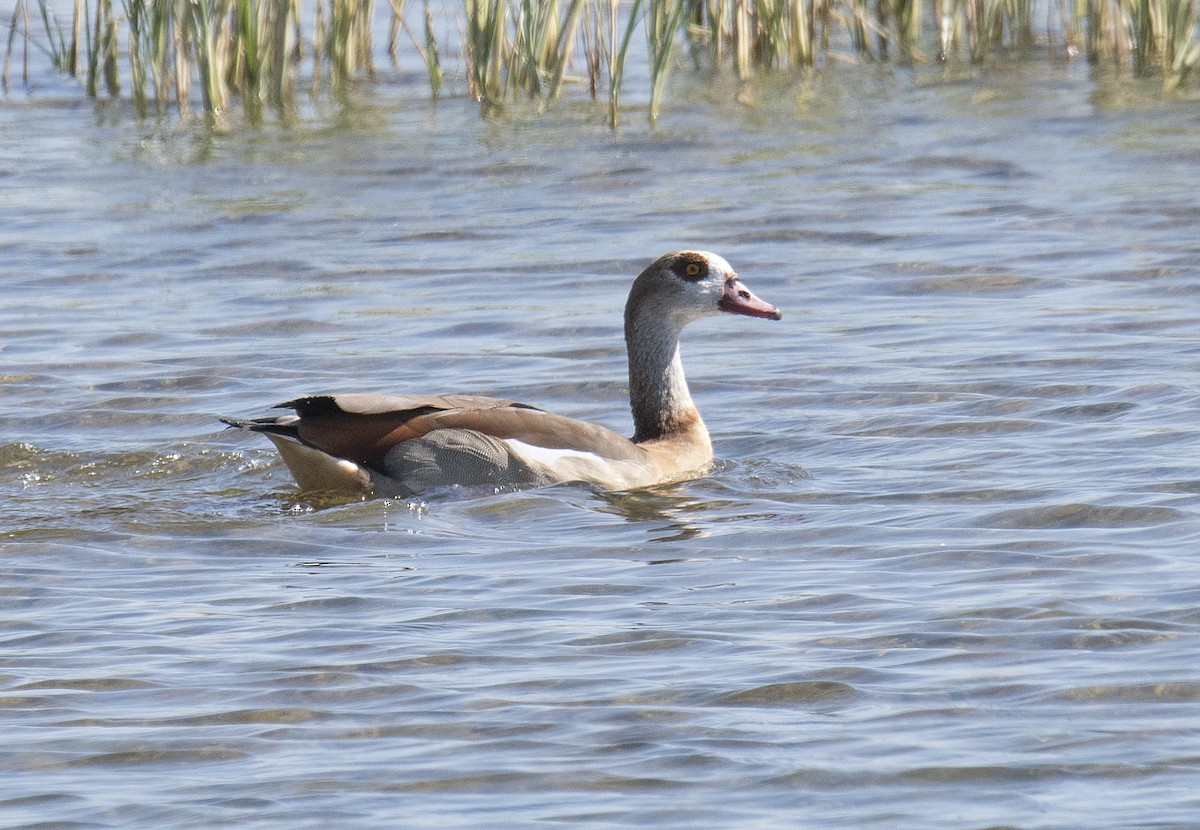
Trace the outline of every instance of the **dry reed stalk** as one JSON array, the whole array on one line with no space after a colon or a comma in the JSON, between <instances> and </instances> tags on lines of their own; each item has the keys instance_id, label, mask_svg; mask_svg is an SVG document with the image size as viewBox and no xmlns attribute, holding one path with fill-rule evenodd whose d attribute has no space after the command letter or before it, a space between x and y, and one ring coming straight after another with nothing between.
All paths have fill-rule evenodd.
<instances>
[{"instance_id":1,"label":"dry reed stalk","mask_svg":"<svg viewBox=\"0 0 1200 830\"><path fill-rule=\"evenodd\" d=\"M28 9L25 0L19 0L14 8L10 23L10 28L2 71L0 71L0 86L6 93L9 87L8 80L15 38L19 29L24 31L23 67L22 78L24 83L28 84L28 58L29 22ZM19 26L17 22L23 18L24 26Z\"/></svg>"},{"instance_id":2,"label":"dry reed stalk","mask_svg":"<svg viewBox=\"0 0 1200 830\"><path fill-rule=\"evenodd\" d=\"M407 23L404 17L405 0L388 0L392 13L389 25L388 51L395 66L400 65L397 42L399 32L403 31L408 37L426 69L430 84L432 97L438 98L443 78L435 29L435 22L429 0L424 0L423 9L423 39L418 39Z\"/></svg>"}]
</instances>

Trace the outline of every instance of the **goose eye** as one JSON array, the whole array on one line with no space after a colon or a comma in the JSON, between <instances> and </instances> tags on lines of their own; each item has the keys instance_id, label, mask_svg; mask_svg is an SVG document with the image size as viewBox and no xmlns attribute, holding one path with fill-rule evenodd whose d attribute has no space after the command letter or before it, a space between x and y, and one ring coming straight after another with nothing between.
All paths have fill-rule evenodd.
<instances>
[{"instance_id":1,"label":"goose eye","mask_svg":"<svg viewBox=\"0 0 1200 830\"><path fill-rule=\"evenodd\" d=\"M707 275L708 269L706 263L695 258L686 258L680 262L676 263L673 269L677 275L683 279L690 281L698 281L702 279Z\"/></svg>"}]
</instances>

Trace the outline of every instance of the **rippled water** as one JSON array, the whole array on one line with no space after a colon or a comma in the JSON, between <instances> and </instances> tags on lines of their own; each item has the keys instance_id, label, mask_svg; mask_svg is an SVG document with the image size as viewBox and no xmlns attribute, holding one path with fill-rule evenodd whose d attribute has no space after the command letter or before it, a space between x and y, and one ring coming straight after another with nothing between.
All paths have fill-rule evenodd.
<instances>
[{"instance_id":1,"label":"rippled water","mask_svg":"<svg viewBox=\"0 0 1200 830\"><path fill-rule=\"evenodd\" d=\"M0 106L0 462L0 735L0 824L7 827L331 827L1186 828L1200 817L1200 515L1200 109L1133 84L1088 77L1085 67L1036 64L978 77L855 67L743 90L743 102L680 76L657 131L632 118L615 134L584 104L482 120L469 101L425 102L384 85L294 126L204 134L44 92ZM784 321L711 320L688 330L684 362L721 460L710 476L671 488L608 496L579 488L316 505L298 494L267 443L221 429L215 415L249 416L297 394L326 390L471 391L508 396L627 430L620 310L629 279L657 253L686 245L723 253L758 294L784 308Z\"/></svg>"}]
</instances>

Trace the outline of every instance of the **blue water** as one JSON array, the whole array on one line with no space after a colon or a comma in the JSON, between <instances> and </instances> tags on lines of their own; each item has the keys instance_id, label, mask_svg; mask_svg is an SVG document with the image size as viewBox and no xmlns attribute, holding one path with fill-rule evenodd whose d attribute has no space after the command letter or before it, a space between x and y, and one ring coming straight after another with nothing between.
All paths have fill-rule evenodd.
<instances>
[{"instance_id":1,"label":"blue water","mask_svg":"<svg viewBox=\"0 0 1200 830\"><path fill-rule=\"evenodd\" d=\"M1192 828L1200 814L1199 568L1200 114L1194 101L1160 98L1154 85L1038 62L981 74L939 68L835 67L802 79L759 81L735 99L718 83L678 75L657 129L632 116L615 132L582 100L482 117L470 100L427 101L384 83L307 114L297 125L219 130L138 119L63 91L8 96L0 110L0 539L0 824L6 827L285 827ZM710 476L673 487L619 495L566 486L519 493L443 493L425 500L327 503L298 493L267 443L221 429L216 415L251 416L301 393L337 390L493 393L629 430L620 313L629 281L654 256L680 246L716 250L786 316L781 323L736 319L700 322L685 336L685 366L720 459Z\"/></svg>"}]
</instances>

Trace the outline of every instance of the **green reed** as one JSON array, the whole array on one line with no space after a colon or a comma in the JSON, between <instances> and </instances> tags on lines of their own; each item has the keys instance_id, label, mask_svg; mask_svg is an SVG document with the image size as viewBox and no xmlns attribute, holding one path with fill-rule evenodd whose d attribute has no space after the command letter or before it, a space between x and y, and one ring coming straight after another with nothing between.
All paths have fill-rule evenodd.
<instances>
[{"instance_id":1,"label":"green reed","mask_svg":"<svg viewBox=\"0 0 1200 830\"><path fill-rule=\"evenodd\" d=\"M1197 21L1193 0L1129 0L1127 13L1132 23L1135 65L1139 71L1146 71L1159 64L1165 73L1167 87L1176 87L1200 60L1200 42L1197 38Z\"/></svg>"},{"instance_id":2,"label":"green reed","mask_svg":"<svg viewBox=\"0 0 1200 830\"><path fill-rule=\"evenodd\" d=\"M1069 48L1081 50L1092 62L1109 61L1119 64L1129 62L1138 74L1161 74L1167 92L1183 83L1200 62L1200 13L1195 0L1076 0L1072 3L1064 0L1059 4L1058 17Z\"/></svg>"},{"instance_id":3,"label":"green reed","mask_svg":"<svg viewBox=\"0 0 1200 830\"><path fill-rule=\"evenodd\" d=\"M549 99L559 95L590 0L568 0L564 8L557 0L465 0L466 29L464 41L469 93L485 103L495 104L514 94Z\"/></svg>"},{"instance_id":4,"label":"green reed","mask_svg":"<svg viewBox=\"0 0 1200 830\"><path fill-rule=\"evenodd\" d=\"M610 123L617 125L626 64L641 33L649 77L648 116L658 118L671 72L688 58L699 71L731 71L742 80L764 72L795 71L830 61L965 61L982 64L1038 45L1129 68L1137 74L1161 76L1168 91L1186 81L1200 62L1200 0L462 0L458 25L465 91L490 108L520 96L544 103L561 96L566 88L584 88L592 98L607 100ZM61 70L81 76L88 95L128 96L141 112L175 107L187 114L196 102L208 117L219 117L235 101L252 116L264 106L287 108L305 71L312 91L373 75L374 0L74 0L70 24L59 21L47 0L15 0L0 81L7 87L13 53L23 47L27 61L32 25L31 3L38 3L44 50ZM391 21L387 49L399 63L397 36L405 31L428 74L432 95L442 93L446 63L429 0L424 0L421 33L408 29L404 0L387 0ZM301 3L310 3L309 32L304 31Z\"/></svg>"}]
</instances>

